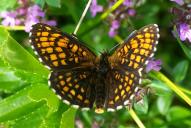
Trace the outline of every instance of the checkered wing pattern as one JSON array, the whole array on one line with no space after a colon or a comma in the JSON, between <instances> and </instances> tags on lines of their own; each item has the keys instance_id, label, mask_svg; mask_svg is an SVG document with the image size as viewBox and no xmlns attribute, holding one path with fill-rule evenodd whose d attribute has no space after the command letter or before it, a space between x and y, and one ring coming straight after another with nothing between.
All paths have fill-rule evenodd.
<instances>
[{"instance_id":1,"label":"checkered wing pattern","mask_svg":"<svg viewBox=\"0 0 191 128\"><path fill-rule=\"evenodd\" d=\"M126 69L133 70L137 70L141 68L146 64L148 63L148 59L152 57L153 57L154 53L156 50L156 45L158 44L159 34L159 30L157 25L155 24L150 24L152 25L148 25L133 33L131 35L119 48L117 48L113 55L109 58L110 63L111 61L111 66L114 67L122 67Z\"/></svg>"},{"instance_id":2,"label":"checkered wing pattern","mask_svg":"<svg viewBox=\"0 0 191 128\"><path fill-rule=\"evenodd\" d=\"M108 99L106 105L107 103L107 110L110 111L114 111L116 109L120 109L124 106L128 106L132 104L132 101L134 97L134 92L138 90L137 84L138 86L140 79L140 73L139 75L138 71L130 72L123 70L116 70L111 72L110 71L110 76L107 78L110 83L109 82L109 87L110 87Z\"/></svg>"},{"instance_id":3,"label":"checkered wing pattern","mask_svg":"<svg viewBox=\"0 0 191 128\"><path fill-rule=\"evenodd\" d=\"M72 71L63 70L65 71L52 72L49 81L49 83L53 90L59 97L63 102L67 104L71 104L73 107L77 108L79 107L83 109L88 109L93 107L93 105L95 98L95 90L93 90L95 85L92 84L91 79L92 79L91 74L87 69L83 71L82 69L78 70Z\"/></svg>"},{"instance_id":4,"label":"checkered wing pattern","mask_svg":"<svg viewBox=\"0 0 191 128\"><path fill-rule=\"evenodd\" d=\"M109 80L110 81L109 94L108 100L107 107L109 111L114 111L112 110L122 108L122 106L129 106L131 105L135 95L139 88L137 86L141 84L141 80L142 70L144 67L144 65L148 63L148 59L151 58L156 50L156 45L158 44L159 34L159 30L157 25L156 24L152 24L147 26L146 26L135 32L131 34L131 36L121 45L116 50L113 54L113 55L109 57L109 61L113 70L114 71L110 72L110 73L113 79Z\"/></svg>"},{"instance_id":5,"label":"checkered wing pattern","mask_svg":"<svg viewBox=\"0 0 191 128\"><path fill-rule=\"evenodd\" d=\"M46 65L49 69L56 70L60 69L77 68L87 66L91 66L91 62L95 59L95 55L86 47L74 36L64 33L63 33L58 29L45 24L39 23L34 25L33 24L30 34L30 39L32 46L32 47L37 55L39 56L39 60Z\"/></svg>"}]
</instances>

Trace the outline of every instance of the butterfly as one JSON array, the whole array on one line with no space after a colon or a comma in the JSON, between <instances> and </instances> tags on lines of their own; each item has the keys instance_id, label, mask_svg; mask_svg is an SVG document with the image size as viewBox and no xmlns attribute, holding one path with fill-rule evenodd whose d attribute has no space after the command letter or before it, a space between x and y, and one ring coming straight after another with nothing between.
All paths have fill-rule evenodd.
<instances>
[{"instance_id":1,"label":"butterfly","mask_svg":"<svg viewBox=\"0 0 191 128\"><path fill-rule=\"evenodd\" d=\"M119 45L113 53L105 52L101 53L98 57L75 36L70 34L64 33L60 30L54 27L42 23L38 23L33 25L30 33L30 39L31 45L35 52L38 56L40 61L51 71L49 78L49 84L52 89L64 103L69 104L76 108L80 108L84 110L88 110L94 108L96 113L102 113L106 110L109 111L113 111L126 107L130 106L133 102L136 94L139 90L139 85L141 85L141 80L144 67L148 62L149 59L153 57L154 53L156 50L156 45L158 44L159 34L159 29L157 24L152 24L145 26L138 30L133 32L123 44Z\"/></svg>"}]
</instances>

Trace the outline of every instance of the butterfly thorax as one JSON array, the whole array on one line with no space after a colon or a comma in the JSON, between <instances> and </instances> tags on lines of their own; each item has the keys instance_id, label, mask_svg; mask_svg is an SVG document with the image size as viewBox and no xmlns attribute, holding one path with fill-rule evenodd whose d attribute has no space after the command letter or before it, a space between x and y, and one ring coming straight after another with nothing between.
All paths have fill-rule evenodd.
<instances>
[{"instance_id":1,"label":"butterfly thorax","mask_svg":"<svg viewBox=\"0 0 191 128\"><path fill-rule=\"evenodd\" d=\"M110 69L110 67L108 59L109 54L106 52L104 52L104 54L103 52L99 58L99 60L96 70L96 79L95 77L96 83L95 88L96 94L95 92L96 96L95 101L96 106L96 110L94 110L98 113L102 113L104 112L103 109L105 108L105 104L107 95L107 91L108 89L106 81L108 73Z\"/></svg>"}]
</instances>

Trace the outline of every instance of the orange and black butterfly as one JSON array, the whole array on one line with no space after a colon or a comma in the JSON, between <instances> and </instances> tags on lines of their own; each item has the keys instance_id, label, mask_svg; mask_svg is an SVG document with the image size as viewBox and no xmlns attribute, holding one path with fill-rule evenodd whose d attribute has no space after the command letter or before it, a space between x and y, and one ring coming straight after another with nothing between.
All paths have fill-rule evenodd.
<instances>
[{"instance_id":1,"label":"orange and black butterfly","mask_svg":"<svg viewBox=\"0 0 191 128\"><path fill-rule=\"evenodd\" d=\"M112 53L104 52L100 56L96 56L89 48L85 46L79 41L77 37L66 33L61 32L59 29L41 23L33 25L30 34L30 39L32 47L37 55L39 56L39 60L47 66L51 71L49 79L49 85L63 102L67 104L71 104L74 108L81 108L85 110L95 107L95 112L100 113L104 112L104 108L108 111L113 111L116 109L120 109L126 106L130 106L135 98L135 94L139 91L139 86L141 83L142 71L144 67L148 62L148 61L154 54L159 37L159 30L156 24L147 25L139 30L132 33L128 39L122 44Z\"/></svg>"}]
</instances>

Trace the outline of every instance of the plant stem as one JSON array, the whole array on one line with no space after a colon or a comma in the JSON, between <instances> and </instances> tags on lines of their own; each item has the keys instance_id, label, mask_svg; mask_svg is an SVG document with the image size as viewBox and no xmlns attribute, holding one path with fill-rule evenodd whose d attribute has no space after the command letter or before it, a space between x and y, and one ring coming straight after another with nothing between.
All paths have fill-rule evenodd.
<instances>
[{"instance_id":1,"label":"plant stem","mask_svg":"<svg viewBox=\"0 0 191 128\"><path fill-rule=\"evenodd\" d=\"M106 18L110 13L118 8L124 1L125 0L118 0L114 5L101 15L100 19L102 20Z\"/></svg>"},{"instance_id":2,"label":"plant stem","mask_svg":"<svg viewBox=\"0 0 191 128\"><path fill-rule=\"evenodd\" d=\"M92 1L93 0L89 0L84 10L78 23L73 33L74 34L76 35L77 32L86 14L88 10L88 8L89 8Z\"/></svg>"},{"instance_id":3,"label":"plant stem","mask_svg":"<svg viewBox=\"0 0 191 128\"><path fill-rule=\"evenodd\" d=\"M150 74L152 75L149 75L153 78L157 79L163 82L170 88L178 95L189 105L191 106L191 100L186 94L181 91L182 90L178 88L173 82L169 80L166 76L159 72L152 71Z\"/></svg>"},{"instance_id":4,"label":"plant stem","mask_svg":"<svg viewBox=\"0 0 191 128\"><path fill-rule=\"evenodd\" d=\"M140 128L145 128L145 126L144 125L136 114L132 108L131 110L130 108L129 113L134 120L137 124L139 127Z\"/></svg>"},{"instance_id":5,"label":"plant stem","mask_svg":"<svg viewBox=\"0 0 191 128\"><path fill-rule=\"evenodd\" d=\"M25 30L25 26L6 26L0 25L0 27L2 27L8 30Z\"/></svg>"}]
</instances>

